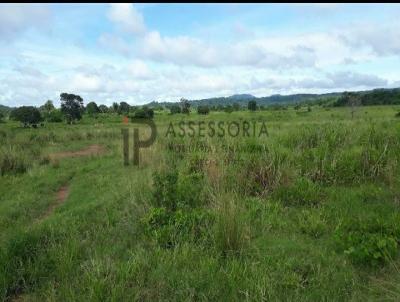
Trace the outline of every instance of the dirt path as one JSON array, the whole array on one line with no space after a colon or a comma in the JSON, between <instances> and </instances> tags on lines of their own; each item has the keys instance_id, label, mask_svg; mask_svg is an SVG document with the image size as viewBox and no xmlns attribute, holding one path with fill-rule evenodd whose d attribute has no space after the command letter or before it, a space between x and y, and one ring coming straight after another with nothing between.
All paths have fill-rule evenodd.
<instances>
[{"instance_id":1,"label":"dirt path","mask_svg":"<svg viewBox=\"0 0 400 302\"><path fill-rule=\"evenodd\" d=\"M44 214L43 219L47 218L49 216L53 213L55 209L65 202L69 195L69 186L67 185L63 185L58 191L56 197L56 202L51 205L48 209L46 213Z\"/></svg>"},{"instance_id":2,"label":"dirt path","mask_svg":"<svg viewBox=\"0 0 400 302\"><path fill-rule=\"evenodd\" d=\"M49 154L50 159L58 159L72 157L79 157L93 155L99 155L105 153L106 150L104 146L96 144L87 147L83 149L76 151L67 151Z\"/></svg>"},{"instance_id":3,"label":"dirt path","mask_svg":"<svg viewBox=\"0 0 400 302\"><path fill-rule=\"evenodd\" d=\"M52 215L56 208L57 208L63 204L65 202L69 195L69 185L67 184L59 188L58 192L57 190L55 201L49 206L47 210L36 222L36 223L40 223L51 215Z\"/></svg>"}]
</instances>

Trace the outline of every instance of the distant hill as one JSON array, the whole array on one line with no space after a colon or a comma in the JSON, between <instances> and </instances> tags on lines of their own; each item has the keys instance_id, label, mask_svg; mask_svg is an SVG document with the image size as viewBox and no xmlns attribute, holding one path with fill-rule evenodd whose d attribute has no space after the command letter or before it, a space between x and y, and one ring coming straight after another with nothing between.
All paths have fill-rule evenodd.
<instances>
[{"instance_id":1,"label":"distant hill","mask_svg":"<svg viewBox=\"0 0 400 302\"><path fill-rule=\"evenodd\" d=\"M200 105L216 106L220 105L225 106L236 103L245 108L250 100L255 100L258 105L266 106L271 105L282 104L280 105L303 103L314 103L325 104L329 103L334 104L339 100L339 103L335 104L337 106L341 106L339 98L349 92L339 92L319 94L300 94L282 95L278 94L264 97L256 97L250 94L237 94L226 97L219 97L195 100L189 100L192 107L197 107ZM354 91L350 93L359 97L362 105L396 104L400 104L400 88L377 88L377 89L362 91ZM174 105L179 105L179 102L152 102L146 105L153 107L158 106L168 107Z\"/></svg>"},{"instance_id":2,"label":"distant hill","mask_svg":"<svg viewBox=\"0 0 400 302\"><path fill-rule=\"evenodd\" d=\"M236 103L245 108L250 100L256 100L258 105L284 104L297 103L306 101L310 101L323 98L334 97L339 97L342 93L327 93L325 94L304 94L282 95L278 94L264 97L256 97L250 94L236 94L231 96L225 97L219 97L203 99L195 100L189 100L193 108L201 105L216 106L220 105L224 106L229 105ZM152 102L146 105L152 107L157 106L161 106L166 107L179 104L179 102Z\"/></svg>"},{"instance_id":3,"label":"distant hill","mask_svg":"<svg viewBox=\"0 0 400 302\"><path fill-rule=\"evenodd\" d=\"M0 104L0 112L7 114L13 110L15 108L13 108L6 106Z\"/></svg>"},{"instance_id":4,"label":"distant hill","mask_svg":"<svg viewBox=\"0 0 400 302\"><path fill-rule=\"evenodd\" d=\"M234 101L246 100L255 99L256 97L250 94L237 94L233 95L226 98Z\"/></svg>"}]
</instances>

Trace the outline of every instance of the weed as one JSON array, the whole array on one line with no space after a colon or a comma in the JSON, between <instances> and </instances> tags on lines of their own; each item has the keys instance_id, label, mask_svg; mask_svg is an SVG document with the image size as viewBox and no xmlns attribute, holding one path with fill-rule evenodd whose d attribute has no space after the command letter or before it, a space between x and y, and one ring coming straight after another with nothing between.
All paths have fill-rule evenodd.
<instances>
[{"instance_id":1,"label":"weed","mask_svg":"<svg viewBox=\"0 0 400 302\"><path fill-rule=\"evenodd\" d=\"M344 222L337 228L335 236L339 246L355 263L375 266L381 263L386 262L393 258L397 253L398 247L398 243L400 239L400 222L398 215L395 215L385 220L374 217L366 219L355 219Z\"/></svg>"}]
</instances>

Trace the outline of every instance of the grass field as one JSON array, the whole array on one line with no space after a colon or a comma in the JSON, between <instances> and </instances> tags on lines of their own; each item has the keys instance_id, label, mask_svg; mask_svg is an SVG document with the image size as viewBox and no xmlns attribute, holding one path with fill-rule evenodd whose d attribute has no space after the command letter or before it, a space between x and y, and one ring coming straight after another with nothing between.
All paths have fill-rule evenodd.
<instances>
[{"instance_id":1,"label":"grass field","mask_svg":"<svg viewBox=\"0 0 400 302\"><path fill-rule=\"evenodd\" d=\"M193 112L188 116L157 112L154 118L158 132L157 140L151 147L141 150L140 166L123 166L121 128L125 127L120 116L114 115L92 119L86 117L76 125L57 123L36 129L25 129L12 122L0 124L0 286L0 299L14 301L192 301L400 301L400 264L398 259L400 238L400 119L395 117L400 108L395 106L358 107L352 120L349 108L327 108L313 107L311 112L298 112L294 110L222 113L214 111L204 117ZM170 122L177 123L181 120L203 121L265 121L269 136L255 137L164 137ZM59 158L57 152L76 151L96 144L103 148L99 154ZM187 147L184 151L171 148L174 144Z\"/></svg>"}]
</instances>

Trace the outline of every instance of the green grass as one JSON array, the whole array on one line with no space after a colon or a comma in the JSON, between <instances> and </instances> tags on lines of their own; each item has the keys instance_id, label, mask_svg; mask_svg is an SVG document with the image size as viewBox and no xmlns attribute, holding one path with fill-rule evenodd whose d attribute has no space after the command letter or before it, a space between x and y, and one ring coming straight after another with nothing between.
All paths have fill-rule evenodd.
<instances>
[{"instance_id":1,"label":"green grass","mask_svg":"<svg viewBox=\"0 0 400 302\"><path fill-rule=\"evenodd\" d=\"M77 125L50 124L38 129L24 129L11 122L0 125L1 150L0 155L0 300L10 300L16 297L30 301L118 301L122 300L159 301L172 300L255 301L332 301L399 300L400 185L399 181L400 121L394 115L400 109L395 106L360 107L352 120L349 108L326 108L313 107L311 112L297 114L294 110L226 113L212 112L208 115L171 115L157 111L154 119L159 130L155 145L141 152L141 167L123 166L120 117L114 116L94 120L86 118ZM269 135L255 139L243 137L168 138L164 136L170 121L176 125L180 120L205 121L233 121L238 119L266 121ZM48 153L80 149L92 144L102 144L108 149L104 155L54 160L48 159ZM55 202L58 189L65 184L69 184L69 197L47 217L43 218L48 208ZM184 152L168 149L168 144L179 144L190 147L200 144L207 147L208 153L201 149Z\"/></svg>"}]
</instances>

